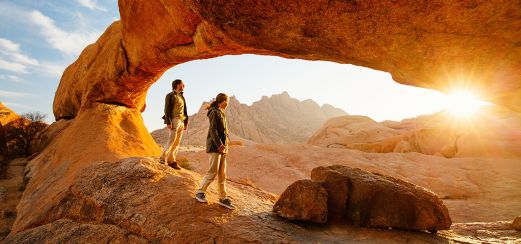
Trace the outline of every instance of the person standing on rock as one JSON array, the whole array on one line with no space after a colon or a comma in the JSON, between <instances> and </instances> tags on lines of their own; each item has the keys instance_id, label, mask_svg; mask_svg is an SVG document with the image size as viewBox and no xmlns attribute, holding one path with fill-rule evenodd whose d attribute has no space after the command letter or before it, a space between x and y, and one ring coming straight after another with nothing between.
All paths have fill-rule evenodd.
<instances>
[{"instance_id":1,"label":"person standing on rock","mask_svg":"<svg viewBox=\"0 0 521 244\"><path fill-rule=\"evenodd\" d=\"M163 115L164 122L169 130L170 134L168 143L164 149L160 157L160 163L168 165L175 169L179 170L181 169L176 161L176 157L183 133L187 128L188 121L187 108L183 92L185 86L182 80L177 79L172 82L172 87L173 91L167 94L165 99L164 116Z\"/></svg>"},{"instance_id":2,"label":"person standing on rock","mask_svg":"<svg viewBox=\"0 0 521 244\"><path fill-rule=\"evenodd\" d=\"M206 150L210 157L210 166L200 185L195 197L200 203L208 203L205 193L208 187L213 181L217 174L218 180L218 184L219 200L218 204L232 210L236 208L231 202L227 195L226 188L226 159L228 151L228 140L229 142L226 116L224 111L228 105L229 99L227 95L223 93L219 93L211 104L206 108L208 109L207 116L209 119L209 126L206 145L207 149Z\"/></svg>"}]
</instances>

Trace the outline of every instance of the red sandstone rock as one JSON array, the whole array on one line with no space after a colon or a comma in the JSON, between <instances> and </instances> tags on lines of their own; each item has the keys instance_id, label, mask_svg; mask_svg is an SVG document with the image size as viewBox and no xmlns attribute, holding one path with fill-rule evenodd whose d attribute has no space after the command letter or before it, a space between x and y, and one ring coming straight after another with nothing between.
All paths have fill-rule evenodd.
<instances>
[{"instance_id":1,"label":"red sandstone rock","mask_svg":"<svg viewBox=\"0 0 521 244\"><path fill-rule=\"evenodd\" d=\"M290 185L282 194L273 207L273 212L279 216L291 220L297 220L307 222L323 224L327 222L328 210L328 193L321 185L310 180L299 180Z\"/></svg>"},{"instance_id":2,"label":"red sandstone rock","mask_svg":"<svg viewBox=\"0 0 521 244\"><path fill-rule=\"evenodd\" d=\"M385 228L389 227L412 230L438 230L449 229L452 222L447 209L441 200L433 193L425 189L415 185L392 177L379 174L375 174L365 171L344 166L337 165L333 166L315 168L311 173L311 179L317 182L324 182L324 186L329 194L338 194L335 199L331 198L327 200L341 200L336 205L345 204L345 220L356 225ZM344 195L340 195L337 190L337 185L348 185L348 189ZM338 173L343 175L345 180L341 182L331 175ZM325 171L337 171L335 172L323 172ZM333 182L328 182L328 180L333 180Z\"/></svg>"}]
</instances>

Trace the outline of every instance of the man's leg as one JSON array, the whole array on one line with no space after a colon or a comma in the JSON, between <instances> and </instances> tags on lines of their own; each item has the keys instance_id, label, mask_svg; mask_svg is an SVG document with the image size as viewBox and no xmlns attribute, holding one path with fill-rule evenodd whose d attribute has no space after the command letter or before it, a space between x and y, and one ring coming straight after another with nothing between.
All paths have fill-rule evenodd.
<instances>
[{"instance_id":1,"label":"man's leg","mask_svg":"<svg viewBox=\"0 0 521 244\"><path fill-rule=\"evenodd\" d=\"M169 144L165 152L164 158L167 165L173 162L175 162L174 151L176 148L176 143L177 141L177 146L179 145L179 141L177 137L179 128L182 124L179 119L174 119L172 122L172 128L170 132L170 137Z\"/></svg>"},{"instance_id":2,"label":"man's leg","mask_svg":"<svg viewBox=\"0 0 521 244\"><path fill-rule=\"evenodd\" d=\"M172 161L169 162L177 162L176 158L177 156L178 149L183 135L184 129L185 128L183 123L181 122L180 122L178 127L176 131L175 130L176 136L174 142L172 146L172 154L171 152L172 157Z\"/></svg>"},{"instance_id":3,"label":"man's leg","mask_svg":"<svg viewBox=\"0 0 521 244\"><path fill-rule=\"evenodd\" d=\"M160 158L160 162L164 164L168 164L168 158L172 157L170 156L172 149L172 147L176 139L176 131L174 131L174 128L170 128L172 129L169 129L169 140L162 152Z\"/></svg>"}]
</instances>

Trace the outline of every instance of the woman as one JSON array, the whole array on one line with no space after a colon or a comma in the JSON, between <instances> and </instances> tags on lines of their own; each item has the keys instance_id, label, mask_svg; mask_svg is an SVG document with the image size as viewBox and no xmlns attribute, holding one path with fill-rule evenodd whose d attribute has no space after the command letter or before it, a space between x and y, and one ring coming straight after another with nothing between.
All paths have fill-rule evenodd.
<instances>
[{"instance_id":1,"label":"woman","mask_svg":"<svg viewBox=\"0 0 521 244\"><path fill-rule=\"evenodd\" d=\"M227 95L223 93L219 93L214 100L207 108L208 110L207 115L209 119L209 128L207 138L207 152L210 157L210 167L202 181L195 197L199 202L206 203L208 202L206 198L205 193L208 187L217 175L218 179L219 204L229 209L235 209L235 207L227 196L226 187L226 158L228 150L228 134L226 117L224 111L226 109L229 100Z\"/></svg>"}]
</instances>

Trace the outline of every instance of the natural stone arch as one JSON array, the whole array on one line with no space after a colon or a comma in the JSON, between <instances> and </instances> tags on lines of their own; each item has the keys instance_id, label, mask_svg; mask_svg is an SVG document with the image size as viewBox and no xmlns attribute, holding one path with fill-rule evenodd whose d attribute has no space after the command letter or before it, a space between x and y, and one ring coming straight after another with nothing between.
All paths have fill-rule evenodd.
<instances>
[{"instance_id":1,"label":"natural stone arch","mask_svg":"<svg viewBox=\"0 0 521 244\"><path fill-rule=\"evenodd\" d=\"M391 73L395 81L406 84L441 89L464 78L472 85L486 87L490 100L517 110L521 110L521 2L514 0L498 1L468 0L464 1L368 0L303 0L297 1L269 0L119 0L121 20L113 23L95 43L86 47L78 59L65 70L54 99L54 113L57 120L47 132L48 143L44 150L29 163L26 177L30 178L17 209L17 219L12 228L11 235L64 218L82 218L84 209L78 209L70 187L80 180L83 169L106 165L103 161L115 162L120 159L135 156L158 156L159 149L145 128L140 113L144 108L147 89L169 68L184 62L230 54L251 53L312 60L324 60L359 65ZM72 207L65 212L56 207L62 205Z\"/></svg>"},{"instance_id":2,"label":"natural stone arch","mask_svg":"<svg viewBox=\"0 0 521 244\"><path fill-rule=\"evenodd\" d=\"M171 1L119 0L121 19L110 26L95 44L88 46L77 61L64 72L54 102L54 112L57 119L75 117L81 107L93 102L112 103L140 109L144 108L146 91L168 68L187 61L231 54L253 53L311 60L323 60L359 65L391 73L394 80L401 83L443 90L460 84L487 90L486 99L517 110L521 110L521 10L521 3L517 1L434 1L324 0L290 1L255 0L250 1L234 0L229 1L191 0Z\"/></svg>"}]
</instances>

